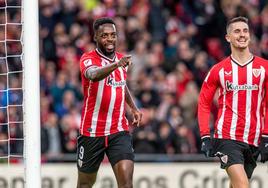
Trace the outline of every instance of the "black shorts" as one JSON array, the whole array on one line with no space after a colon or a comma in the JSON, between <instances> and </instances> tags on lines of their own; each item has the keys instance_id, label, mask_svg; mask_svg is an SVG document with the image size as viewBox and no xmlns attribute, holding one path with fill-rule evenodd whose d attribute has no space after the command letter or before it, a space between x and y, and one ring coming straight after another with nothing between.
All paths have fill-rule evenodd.
<instances>
[{"instance_id":1,"label":"black shorts","mask_svg":"<svg viewBox=\"0 0 268 188\"><path fill-rule=\"evenodd\" d=\"M213 147L214 151L219 158L220 158L221 164L221 168L225 169L230 166L234 164L243 164L246 173L248 178L251 178L253 172L257 164L256 163L257 158L258 157L253 154L257 152L257 147L241 142L233 140L221 139L213 139Z\"/></svg>"},{"instance_id":2,"label":"black shorts","mask_svg":"<svg viewBox=\"0 0 268 188\"><path fill-rule=\"evenodd\" d=\"M134 161L134 152L132 144L132 139L131 135L127 132L123 131L123 132L116 133L108 136L98 137L89 137L80 135L77 140L77 164L78 170L82 172L89 173L97 172L101 163L104 157L105 152L112 166L116 164L118 161L126 159Z\"/></svg>"}]
</instances>

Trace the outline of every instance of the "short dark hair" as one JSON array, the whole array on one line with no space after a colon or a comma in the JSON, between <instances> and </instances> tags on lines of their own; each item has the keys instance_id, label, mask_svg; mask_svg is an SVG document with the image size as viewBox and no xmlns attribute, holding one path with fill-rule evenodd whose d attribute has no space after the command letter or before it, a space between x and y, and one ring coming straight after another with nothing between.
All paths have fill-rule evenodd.
<instances>
[{"instance_id":1,"label":"short dark hair","mask_svg":"<svg viewBox=\"0 0 268 188\"><path fill-rule=\"evenodd\" d=\"M247 24L248 25L249 24L248 19L248 18L241 16L237 17L235 17L231 19L227 22L226 28L226 32L227 32L230 25L237 22L243 22Z\"/></svg>"},{"instance_id":2,"label":"short dark hair","mask_svg":"<svg viewBox=\"0 0 268 188\"><path fill-rule=\"evenodd\" d=\"M103 18L99 18L94 21L93 26L94 32L96 32L99 28L101 25L108 23L114 24L115 26L115 22L113 21L114 20L108 17L101 17Z\"/></svg>"}]
</instances>

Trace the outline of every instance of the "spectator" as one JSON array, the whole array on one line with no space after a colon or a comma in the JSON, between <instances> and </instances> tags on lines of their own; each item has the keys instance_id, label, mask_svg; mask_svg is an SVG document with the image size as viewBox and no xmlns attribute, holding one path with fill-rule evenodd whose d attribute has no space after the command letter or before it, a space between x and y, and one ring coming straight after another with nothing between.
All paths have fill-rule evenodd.
<instances>
[{"instance_id":1,"label":"spectator","mask_svg":"<svg viewBox=\"0 0 268 188\"><path fill-rule=\"evenodd\" d=\"M50 113L48 116L47 120L43 124L41 129L43 138L42 139L42 151L46 156L47 157L58 157L62 152L61 134L60 126L59 125L58 118L57 114L53 113Z\"/></svg>"},{"instance_id":2,"label":"spectator","mask_svg":"<svg viewBox=\"0 0 268 188\"><path fill-rule=\"evenodd\" d=\"M118 44L117 48L120 52L132 54L133 64L128 73L128 84L135 95L135 99L139 107L143 107L150 117L148 121L144 122L146 126L139 131L133 128L133 135L135 139L135 152L142 152L156 152L156 138L159 133L158 122L167 121L176 133L181 125L180 132L195 136L189 139L182 139L178 136L177 146L173 145L175 153L185 153L190 152L188 146L198 148L197 131L191 128L196 124L196 95L199 91L201 84L210 68L217 61L230 53L228 45L225 41L225 23L234 16L241 15L248 17L252 28L250 49L257 55L268 58L268 5L267 1L214 0L179 1L119 0L115 1L107 0L100 1L96 0L40 0L39 16L40 38L41 121L43 126L48 120L50 115L59 113L57 126L62 130L66 125L68 131L64 134L60 134L61 140L67 142L70 146L62 146L62 152L74 152L74 142L70 141L78 130L77 121L80 111L82 102L81 81L79 73L79 62L82 52L97 48L93 39L93 32L92 23L95 18L102 16L110 16L116 21L118 35ZM8 104L22 104L22 94L20 90L9 91L5 90L11 87L18 88L22 86L20 74L4 76L8 71L15 71L22 70L22 64L20 56L22 52L20 42L7 42L6 46L0 42L0 104L3 108ZM21 26L8 24L7 30L0 26L0 41L5 41L5 38L19 40L21 36ZM0 11L0 24L13 23L21 23L20 11L15 9L6 13ZM11 120L22 120L22 109L12 107L10 111L3 110L0 121L7 122L7 113ZM217 114L217 106L213 105L213 115L210 121L213 122ZM72 96L66 105L66 98L63 103L63 98L71 93ZM7 56L18 53L19 57ZM6 3L0 3L1 8ZM2 57L8 57L5 61ZM15 4L11 1L7 3Z\"/></svg>"}]
</instances>

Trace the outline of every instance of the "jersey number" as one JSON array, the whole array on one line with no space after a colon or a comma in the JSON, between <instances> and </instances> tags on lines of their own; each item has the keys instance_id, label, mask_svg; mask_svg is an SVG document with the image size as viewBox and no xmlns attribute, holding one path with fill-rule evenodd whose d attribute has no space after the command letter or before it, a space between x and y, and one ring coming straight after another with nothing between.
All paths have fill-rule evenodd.
<instances>
[{"instance_id":1,"label":"jersey number","mask_svg":"<svg viewBox=\"0 0 268 188\"><path fill-rule=\"evenodd\" d=\"M84 155L84 147L82 145L79 150L79 159L83 159Z\"/></svg>"}]
</instances>

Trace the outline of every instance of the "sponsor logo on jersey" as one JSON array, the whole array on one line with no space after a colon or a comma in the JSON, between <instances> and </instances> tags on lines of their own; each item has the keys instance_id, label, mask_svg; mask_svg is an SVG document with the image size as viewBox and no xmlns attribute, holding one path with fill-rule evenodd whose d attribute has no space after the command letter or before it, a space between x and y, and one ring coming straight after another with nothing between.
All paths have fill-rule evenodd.
<instances>
[{"instance_id":1,"label":"sponsor logo on jersey","mask_svg":"<svg viewBox=\"0 0 268 188\"><path fill-rule=\"evenodd\" d=\"M107 79L107 85L114 87L122 87L126 85L126 81L124 80L119 81L115 81L115 79L109 76Z\"/></svg>"},{"instance_id":2,"label":"sponsor logo on jersey","mask_svg":"<svg viewBox=\"0 0 268 188\"><path fill-rule=\"evenodd\" d=\"M227 80L226 83L226 90L228 91L232 91L247 90L257 90L259 89L257 84L254 85L246 84L241 85L235 84Z\"/></svg>"}]
</instances>

